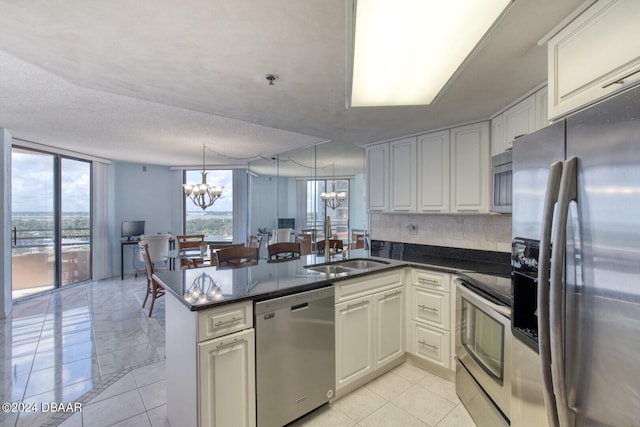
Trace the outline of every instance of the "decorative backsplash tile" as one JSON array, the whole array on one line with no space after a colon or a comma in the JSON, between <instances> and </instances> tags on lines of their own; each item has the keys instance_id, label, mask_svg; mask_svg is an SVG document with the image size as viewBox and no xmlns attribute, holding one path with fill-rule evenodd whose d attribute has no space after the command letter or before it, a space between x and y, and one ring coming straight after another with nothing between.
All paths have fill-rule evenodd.
<instances>
[{"instance_id":1,"label":"decorative backsplash tile","mask_svg":"<svg viewBox=\"0 0 640 427\"><path fill-rule=\"evenodd\" d=\"M371 239L428 245L506 252L511 252L511 215L433 215L375 214L371 213L370 219ZM417 225L417 233L411 229L410 225Z\"/></svg>"}]
</instances>

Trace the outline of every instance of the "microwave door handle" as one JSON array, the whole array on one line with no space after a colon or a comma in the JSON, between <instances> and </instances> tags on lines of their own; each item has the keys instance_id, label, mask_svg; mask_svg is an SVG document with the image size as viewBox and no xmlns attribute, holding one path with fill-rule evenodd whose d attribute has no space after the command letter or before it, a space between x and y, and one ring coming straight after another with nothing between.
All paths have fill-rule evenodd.
<instances>
[{"instance_id":1,"label":"microwave door handle","mask_svg":"<svg viewBox=\"0 0 640 427\"><path fill-rule=\"evenodd\" d=\"M551 369L551 364L549 314L549 274L551 250L551 235L553 224L553 214L558 198L563 167L563 161L557 161L550 165L542 218L542 228L540 237L537 300L538 304L537 311L539 342L539 353L541 358L544 402L550 427L558 427L559 424L555 398L553 392L553 387Z\"/></svg>"},{"instance_id":2,"label":"microwave door handle","mask_svg":"<svg viewBox=\"0 0 640 427\"><path fill-rule=\"evenodd\" d=\"M550 325L552 325L550 336L552 377L560 427L571 427L565 380L565 363L564 344L565 332L563 279L566 244L566 233L570 201L577 201L577 158L573 157L564 163L559 195L554 221L556 227L553 239L550 280L549 302L550 306Z\"/></svg>"}]
</instances>

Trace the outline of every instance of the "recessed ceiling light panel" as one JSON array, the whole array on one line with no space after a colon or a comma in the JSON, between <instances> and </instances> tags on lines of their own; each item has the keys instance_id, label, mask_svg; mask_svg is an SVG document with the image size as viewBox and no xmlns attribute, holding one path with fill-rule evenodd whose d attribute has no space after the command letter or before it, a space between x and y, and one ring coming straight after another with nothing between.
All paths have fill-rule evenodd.
<instances>
[{"instance_id":1,"label":"recessed ceiling light panel","mask_svg":"<svg viewBox=\"0 0 640 427\"><path fill-rule=\"evenodd\" d=\"M505 10L512 0L358 0L355 15L355 26L351 107L414 105L430 104L483 37Z\"/></svg>"}]
</instances>

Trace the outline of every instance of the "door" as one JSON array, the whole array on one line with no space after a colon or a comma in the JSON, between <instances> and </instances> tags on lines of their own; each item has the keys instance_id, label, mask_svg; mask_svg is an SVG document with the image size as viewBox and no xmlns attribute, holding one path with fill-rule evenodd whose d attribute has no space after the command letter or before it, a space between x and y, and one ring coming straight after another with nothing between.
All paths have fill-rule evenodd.
<instances>
[{"instance_id":1,"label":"door","mask_svg":"<svg viewBox=\"0 0 640 427\"><path fill-rule=\"evenodd\" d=\"M513 145L512 162L513 173L512 178L512 238L523 238L539 240L541 231L541 221L544 202L545 190L547 186L549 167L553 162L564 159L564 142L565 126L563 120L538 131L515 140Z\"/></svg>"},{"instance_id":2,"label":"door","mask_svg":"<svg viewBox=\"0 0 640 427\"><path fill-rule=\"evenodd\" d=\"M375 294L374 299L375 308L374 323L375 338L374 341L375 349L374 353L376 369L404 354L403 332L404 318L404 295L403 288L398 288L386 292Z\"/></svg>"},{"instance_id":3,"label":"door","mask_svg":"<svg viewBox=\"0 0 640 427\"><path fill-rule=\"evenodd\" d=\"M255 357L254 328L242 331L198 344L199 384L199 425L214 427L237 426L256 426L255 377Z\"/></svg>"},{"instance_id":4,"label":"door","mask_svg":"<svg viewBox=\"0 0 640 427\"><path fill-rule=\"evenodd\" d=\"M640 349L640 300L640 190L640 88L636 88L567 119L567 158L577 157L577 203L571 202L568 217L565 278L566 304L566 385L569 408L576 412L576 425L635 425L640 418L640 374L636 366Z\"/></svg>"},{"instance_id":5,"label":"door","mask_svg":"<svg viewBox=\"0 0 640 427\"><path fill-rule=\"evenodd\" d=\"M391 198L391 210L395 212L415 212L417 195L416 186L417 182L416 173L417 160L416 157L416 138L412 137L390 142L390 162L391 188L390 192Z\"/></svg>"},{"instance_id":6,"label":"door","mask_svg":"<svg viewBox=\"0 0 640 427\"><path fill-rule=\"evenodd\" d=\"M432 133L418 137L418 157L419 161L418 180L418 211L425 212L448 212L450 199L450 153L449 130Z\"/></svg>"},{"instance_id":7,"label":"door","mask_svg":"<svg viewBox=\"0 0 640 427\"><path fill-rule=\"evenodd\" d=\"M474 124L450 129L451 147L451 201L452 211L463 212L488 212L490 199L489 195L490 191L489 126L487 122Z\"/></svg>"},{"instance_id":8,"label":"door","mask_svg":"<svg viewBox=\"0 0 640 427\"><path fill-rule=\"evenodd\" d=\"M386 143L367 148L366 154L367 158L366 178L367 184L367 200L369 211L387 211L389 208L389 145Z\"/></svg>"},{"instance_id":9,"label":"door","mask_svg":"<svg viewBox=\"0 0 640 427\"><path fill-rule=\"evenodd\" d=\"M12 148L12 294L14 299L68 284L91 279L91 163L54 154L17 147Z\"/></svg>"},{"instance_id":10,"label":"door","mask_svg":"<svg viewBox=\"0 0 640 427\"><path fill-rule=\"evenodd\" d=\"M373 348L374 333L373 328L373 295L338 304L335 308L336 322L336 390L341 388L372 371L374 363Z\"/></svg>"}]
</instances>

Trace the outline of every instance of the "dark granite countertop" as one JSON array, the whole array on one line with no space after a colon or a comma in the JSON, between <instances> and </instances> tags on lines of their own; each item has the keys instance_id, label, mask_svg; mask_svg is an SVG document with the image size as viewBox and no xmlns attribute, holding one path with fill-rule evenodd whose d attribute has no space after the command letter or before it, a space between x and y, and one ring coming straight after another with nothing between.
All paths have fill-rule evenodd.
<instances>
[{"instance_id":1,"label":"dark granite countertop","mask_svg":"<svg viewBox=\"0 0 640 427\"><path fill-rule=\"evenodd\" d=\"M269 262L261 259L256 266L240 268L227 268L209 267L172 271L157 272L155 276L164 286L169 294L177 298L191 311L197 311L225 304L249 300L259 301L328 286L346 280L377 272L409 266L455 274L459 272L474 271L491 274L500 274L510 267L503 264L432 255L419 257L419 261L412 260L394 259L387 257L372 256L368 250L352 250L349 254L350 259L370 259L383 261L375 267L328 275L305 268L305 266L326 263L325 257L314 255L304 256L297 260L282 262ZM336 260L334 264L339 264L341 260Z\"/></svg>"},{"instance_id":2,"label":"dark granite countertop","mask_svg":"<svg viewBox=\"0 0 640 427\"><path fill-rule=\"evenodd\" d=\"M332 285L337 282L368 274L372 272L405 267L406 263L396 260L380 259L381 263L375 267L328 275L304 268L305 266L325 263L325 257L310 254L297 260L282 262L269 262L261 259L257 265L243 268L230 268L208 267L171 271L157 271L155 277L163 284L167 291L188 307L192 312L225 304L247 300L260 300L273 298ZM364 250L351 250L349 259L371 259L368 252Z\"/></svg>"}]
</instances>

